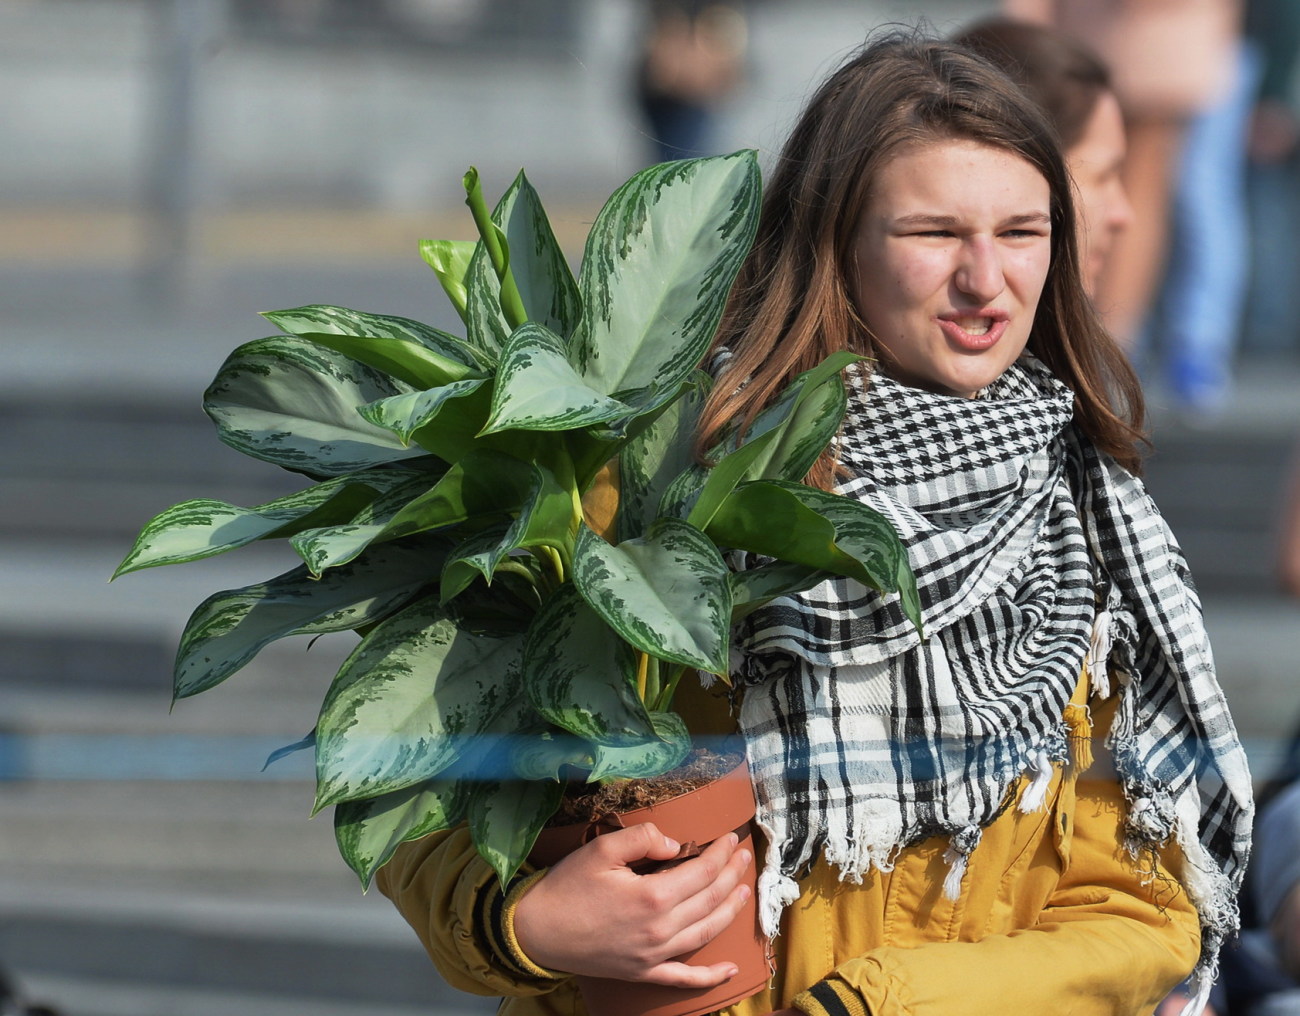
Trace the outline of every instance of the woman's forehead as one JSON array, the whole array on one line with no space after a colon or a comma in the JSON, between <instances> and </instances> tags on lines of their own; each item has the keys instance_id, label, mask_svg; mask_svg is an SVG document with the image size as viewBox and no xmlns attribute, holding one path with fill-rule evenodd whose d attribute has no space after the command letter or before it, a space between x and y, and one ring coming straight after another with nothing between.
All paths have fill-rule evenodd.
<instances>
[{"instance_id":1,"label":"woman's forehead","mask_svg":"<svg viewBox=\"0 0 1300 1016\"><path fill-rule=\"evenodd\" d=\"M874 214L891 216L942 216L1050 214L1051 190L1048 180L1028 159L1010 149L964 139L948 139L909 143L890 155L879 167L869 188L868 205Z\"/></svg>"}]
</instances>

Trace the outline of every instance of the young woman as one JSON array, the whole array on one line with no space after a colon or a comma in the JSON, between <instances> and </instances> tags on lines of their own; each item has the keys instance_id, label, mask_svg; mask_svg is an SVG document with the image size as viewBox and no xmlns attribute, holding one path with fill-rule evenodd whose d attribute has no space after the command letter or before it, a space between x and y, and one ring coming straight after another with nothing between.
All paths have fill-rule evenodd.
<instances>
[{"instance_id":1,"label":"young woman","mask_svg":"<svg viewBox=\"0 0 1300 1016\"><path fill-rule=\"evenodd\" d=\"M768 989L726 1010L728 1016L868 1014L1146 1013L1195 966L1209 976L1218 944L1235 923L1234 897L1248 845L1249 777L1214 675L1197 604L1180 555L1137 480L1141 394L1124 360L1095 319L1080 281L1069 180L1050 127L1019 89L991 65L953 45L891 36L870 45L823 84L798 123L768 183L760 229L718 334L720 374L702 423L701 446L752 417L793 375L845 347L873 358L847 372L851 404L840 439L809 480L857 496L888 515L905 538L924 601L925 643L893 602L849 581L834 580L752 615L743 634L740 718L766 840L758 897L765 930L775 936L776 969ZM738 877L746 859L728 837L672 870L641 877L628 866L678 848L650 826L603 835L562 862L500 891L461 829L403 846L379 880L416 928L446 978L465 989L504 995L511 1015L582 1013L569 973L707 987L732 976L731 966L693 967L675 960L725 927L747 894ZM709 730L708 702L689 718Z\"/></svg>"}]
</instances>

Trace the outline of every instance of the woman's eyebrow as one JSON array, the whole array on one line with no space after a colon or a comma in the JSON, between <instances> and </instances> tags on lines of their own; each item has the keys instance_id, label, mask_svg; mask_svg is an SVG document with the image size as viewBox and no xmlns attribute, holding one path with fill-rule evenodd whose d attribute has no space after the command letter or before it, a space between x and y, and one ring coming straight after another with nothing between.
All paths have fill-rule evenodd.
<instances>
[{"instance_id":1,"label":"woman's eyebrow","mask_svg":"<svg viewBox=\"0 0 1300 1016\"><path fill-rule=\"evenodd\" d=\"M922 227L952 229L957 227L962 223L960 217L948 214L930 213L911 213L893 219L894 228L913 228ZM1004 227L1026 225L1050 225L1050 217L1049 213L1034 211L1008 216L1000 225Z\"/></svg>"},{"instance_id":2,"label":"woman's eyebrow","mask_svg":"<svg viewBox=\"0 0 1300 1016\"><path fill-rule=\"evenodd\" d=\"M893 220L896 227L909 227L926 226L942 228L952 228L958 226L960 221L957 216L945 214L919 213L910 213Z\"/></svg>"}]
</instances>

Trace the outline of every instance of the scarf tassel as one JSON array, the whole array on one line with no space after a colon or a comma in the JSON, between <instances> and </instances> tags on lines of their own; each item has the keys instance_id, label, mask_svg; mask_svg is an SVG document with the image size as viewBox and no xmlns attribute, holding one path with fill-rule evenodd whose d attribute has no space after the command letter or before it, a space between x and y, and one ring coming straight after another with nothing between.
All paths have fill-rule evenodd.
<instances>
[{"instance_id":1,"label":"scarf tassel","mask_svg":"<svg viewBox=\"0 0 1300 1016\"><path fill-rule=\"evenodd\" d=\"M982 835L981 827L974 825L960 830L953 835L943 857L949 868L943 884L943 894L949 901L956 901L960 896L962 882L967 870L970 856L978 845Z\"/></svg>"},{"instance_id":2,"label":"scarf tassel","mask_svg":"<svg viewBox=\"0 0 1300 1016\"><path fill-rule=\"evenodd\" d=\"M1044 807L1053 772L1051 757L1044 749L1032 754L1027 768L1034 775L1028 787L1022 792L1019 807L1020 812L1027 814L1038 811Z\"/></svg>"}]
</instances>

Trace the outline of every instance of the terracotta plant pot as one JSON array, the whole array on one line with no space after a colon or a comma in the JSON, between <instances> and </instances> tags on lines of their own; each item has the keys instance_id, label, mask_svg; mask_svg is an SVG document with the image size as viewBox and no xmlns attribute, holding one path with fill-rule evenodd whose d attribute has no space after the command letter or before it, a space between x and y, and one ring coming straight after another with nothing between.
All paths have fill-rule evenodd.
<instances>
[{"instance_id":1,"label":"terracotta plant pot","mask_svg":"<svg viewBox=\"0 0 1300 1016\"><path fill-rule=\"evenodd\" d=\"M609 979L579 976L575 977L590 1016L699 1016L721 1009L761 990L771 976L769 943L759 930L755 892L727 929L701 949L677 957L684 963L704 965L730 960L740 968L737 975L720 986L702 991ZM701 850L720 836L735 831L740 845L752 855L746 877L752 891L756 886L757 874L751 824L755 811L755 799L744 762L709 784L669 800L629 812L601 817L600 821L544 829L529 857L537 865L552 865L599 833L652 821L660 831L690 849L693 844Z\"/></svg>"}]
</instances>

